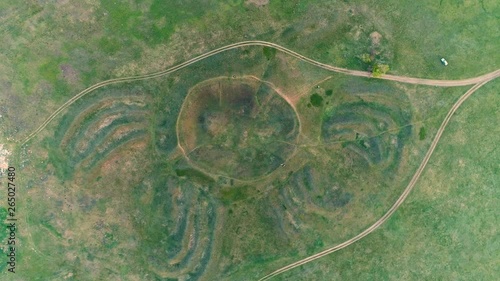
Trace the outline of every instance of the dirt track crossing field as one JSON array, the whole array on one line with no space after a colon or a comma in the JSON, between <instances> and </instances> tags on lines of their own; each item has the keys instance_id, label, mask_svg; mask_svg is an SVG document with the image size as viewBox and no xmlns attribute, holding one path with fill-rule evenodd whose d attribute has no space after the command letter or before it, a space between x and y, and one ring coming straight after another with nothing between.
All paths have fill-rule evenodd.
<instances>
[{"instance_id":1,"label":"dirt track crossing field","mask_svg":"<svg viewBox=\"0 0 500 281\"><path fill-rule=\"evenodd\" d=\"M300 266L327 255L340 250L358 241L374 231L390 218L406 199L418 180L424 170L440 139L444 130L451 119L452 116L465 100L471 96L474 92L490 80L489 80L476 84L471 88L455 103L446 116L438 130L431 145L419 167L413 176L410 182L396 202L393 205L383 216L372 225L362 232L350 239L342 243L296 262L281 268L263 277L258 281L264 281L294 268Z\"/></svg>"},{"instance_id":2,"label":"dirt track crossing field","mask_svg":"<svg viewBox=\"0 0 500 281\"><path fill-rule=\"evenodd\" d=\"M500 69L480 76L459 80L440 80L416 78L403 76L385 75L376 79L395 81L404 83L435 86L445 87L473 85L467 92L462 95L449 111L438 130L423 160L402 194L387 212L377 221L365 230L352 238L342 243L318 253L283 267L259 279L259 281L267 280L282 273L294 268L330 254L348 246L363 238L375 230L388 220L405 200L415 185L424 170L452 116L465 100L471 96L475 91L488 82L500 76ZM370 72L345 69L325 64L311 59L279 45L270 42L262 41L244 41L225 46L208 52L165 70L159 72L143 75L112 79L100 82L82 91L70 99L53 112L42 124L22 141L23 146L40 132L60 113L69 106L82 97L91 92L104 86L124 82L143 80L154 78L169 74L209 57L228 50L249 46L262 46L274 48L293 57L323 69L348 75L363 77L373 77Z\"/></svg>"},{"instance_id":3,"label":"dirt track crossing field","mask_svg":"<svg viewBox=\"0 0 500 281\"><path fill-rule=\"evenodd\" d=\"M342 73L349 75L363 77L372 77L372 73L365 71L359 71L346 69L325 64L318 62L286 48L274 43L263 41L244 41L224 46L208 52L182 63L165 70L154 73L136 76L111 79L97 83L82 91L70 99L53 112L38 128L23 140L22 145L26 144L30 140L46 127L57 115L74 102L92 91L108 85L124 82L129 82L160 77L174 72L204 59L228 50L249 46L261 46L274 48L282 52L301 60L324 69L335 72ZM481 76L459 80L439 80L415 78L402 76L385 75L377 79L381 79L413 84L447 87L471 85L485 81L489 81L500 76L500 69Z\"/></svg>"}]
</instances>

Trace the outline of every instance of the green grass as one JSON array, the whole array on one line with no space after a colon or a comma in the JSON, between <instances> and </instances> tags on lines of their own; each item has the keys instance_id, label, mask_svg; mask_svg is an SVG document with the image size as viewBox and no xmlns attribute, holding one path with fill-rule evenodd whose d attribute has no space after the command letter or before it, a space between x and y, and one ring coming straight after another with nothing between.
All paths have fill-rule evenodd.
<instances>
[{"instance_id":1,"label":"green grass","mask_svg":"<svg viewBox=\"0 0 500 281\"><path fill-rule=\"evenodd\" d=\"M425 127L421 127L419 130L419 138L420 140L424 140L426 137L426 131Z\"/></svg>"},{"instance_id":2,"label":"green grass","mask_svg":"<svg viewBox=\"0 0 500 281\"><path fill-rule=\"evenodd\" d=\"M232 187L224 189L221 190L220 193L219 197L222 202L227 205L234 204L234 203L245 199L248 198L249 194L253 193L252 186L239 186L235 188Z\"/></svg>"},{"instance_id":3,"label":"green grass","mask_svg":"<svg viewBox=\"0 0 500 281\"><path fill-rule=\"evenodd\" d=\"M322 105L323 99L319 94L315 93L310 96L310 103L315 107L320 107Z\"/></svg>"},{"instance_id":4,"label":"green grass","mask_svg":"<svg viewBox=\"0 0 500 281\"><path fill-rule=\"evenodd\" d=\"M214 179L210 177L205 174L204 173L192 168L180 168L175 170L176 175L180 177L186 177L199 183L206 184L212 184L214 181Z\"/></svg>"},{"instance_id":5,"label":"green grass","mask_svg":"<svg viewBox=\"0 0 500 281\"><path fill-rule=\"evenodd\" d=\"M50 82L55 83L58 78L59 73L61 72L59 68L59 64L60 62L56 60L52 60L44 64L39 67L39 71L42 77Z\"/></svg>"},{"instance_id":6,"label":"green grass","mask_svg":"<svg viewBox=\"0 0 500 281\"><path fill-rule=\"evenodd\" d=\"M295 60L269 66L261 48L249 48L247 52L237 51L221 55L179 72L177 82L160 79L105 87L83 98L69 108L50 128L57 128L53 138L46 138L50 164L46 169L61 180L51 187L43 181L39 184L58 191L49 193L56 198L53 206L43 205L30 221L34 230L41 229L52 237L39 247L46 252L51 245L57 245L67 238L65 230L81 227L98 231L94 236L81 233L65 246L55 249L55 253L70 252L83 253L78 276L86 275L89 268L84 264L96 264L105 260L113 264L110 271L103 267L88 275L89 279L138 274L136 269L122 273L116 271L135 262L154 276L162 276L165 270L179 275L182 269L195 276L229 279L243 279L249 276L259 276L272 269L344 240L361 230L384 211L399 193L414 163L403 158L403 169L396 165L398 172L386 178L382 167L357 164L353 167L343 167L349 156L343 155L338 144L311 143L306 139L299 139L299 150L289 161L279 160L275 171L260 179L241 182L241 174L236 174L230 187L218 186L222 179L205 172L200 172L179 154L159 153L155 145L156 130L169 134L175 132L175 123L165 117L178 112L190 85L221 74L230 74L247 63L214 72L225 61L241 55L258 55L254 72L271 80L278 89L293 89L305 80L311 84L329 73L312 71L306 67L301 70L305 79L296 81L291 85L274 74ZM450 91L428 87L405 88L396 83L337 75L334 79L309 90L322 96L324 106L309 108L310 95L303 95L298 111L302 126L320 127L326 106L341 115L343 106L355 105L357 112L373 116L364 121L396 119L398 124L417 122L425 110L442 117L451 101L462 90ZM90 136L97 139L95 149L83 161L69 149L53 149L52 144L79 142L92 123L116 109L128 108L120 102L102 114L94 113L100 102L112 98L121 100L135 91L147 94L143 101L151 111L153 125L144 124L140 139L132 134L116 140L105 134ZM234 110L234 120L241 120L241 112L262 113L264 117L250 122L233 125L235 132L256 131L255 137L249 134L249 139L268 149L284 142L272 142L278 138L292 140L299 121L289 122L290 107L282 99L269 95L269 91L258 82L253 94L259 96L259 108L248 107L249 97L230 91L222 102L225 106L223 112ZM58 225L45 221L53 208L67 208L67 212L58 216ZM412 142L410 138L403 151L416 150L421 154L429 142ZM420 94L418 101L437 105L433 107L423 106L408 97L403 89ZM178 101L163 100L166 93L179 97ZM143 148L131 149L135 140L145 143ZM247 155L249 160L263 162L258 155ZM213 102L196 99L203 106L214 106ZM215 81L234 83L232 78L219 78ZM437 121L428 123L429 132L435 129ZM125 253L138 257L128 260L122 258ZM100 218L112 221L117 226L100 222ZM113 156L115 165L98 165L108 163ZM260 129L251 127L261 124L268 125ZM318 122L304 123L307 117ZM34 199L43 194L35 193L30 196ZM278 122L269 128L269 120ZM303 137L311 134L303 128ZM69 190L68 185L79 186ZM34 243L41 244L39 236ZM355 141L365 140L364 135ZM270 137L269 143L261 140ZM333 91L328 96L325 89ZM216 143L208 140L207 145Z\"/></svg>"},{"instance_id":7,"label":"green grass","mask_svg":"<svg viewBox=\"0 0 500 281\"><path fill-rule=\"evenodd\" d=\"M496 187L499 179L498 162L500 155L496 147L498 136L493 133L498 130L490 120L498 116L498 92L500 83L496 81L483 87L463 104L451 121L425 171L407 200L387 223L374 233L353 245L338 252L279 276L273 280L362 280L366 279L379 280L429 280L444 279L467 280L491 280L497 278L499 273L495 265L500 247L496 234L496 228L499 222L497 212L499 193Z\"/></svg>"},{"instance_id":8,"label":"green grass","mask_svg":"<svg viewBox=\"0 0 500 281\"><path fill-rule=\"evenodd\" d=\"M226 78L221 78L193 87L179 116L179 129L180 145L184 148L191 159L209 173L220 174L240 179L250 179L264 176L279 167L293 151L293 147L290 143L294 142L297 135L296 125L298 121L292 108L269 86L252 79L230 80ZM257 104L255 96L262 102Z\"/></svg>"},{"instance_id":9,"label":"green grass","mask_svg":"<svg viewBox=\"0 0 500 281\"><path fill-rule=\"evenodd\" d=\"M121 48L121 45L119 41L115 38L101 38L98 43L100 48L107 54L109 55L113 55L117 53Z\"/></svg>"},{"instance_id":10,"label":"green grass","mask_svg":"<svg viewBox=\"0 0 500 281\"><path fill-rule=\"evenodd\" d=\"M197 1L165 1L157 0L153 1L148 1L149 7L146 12L139 2L135 5L112 1L101 1L101 11L106 14L104 28L121 35L127 40L137 40L151 44L158 44L167 42L170 37L174 33L177 26L187 22L192 22L201 17L208 11L214 8L214 3L205 1L201 3Z\"/></svg>"},{"instance_id":11,"label":"green grass","mask_svg":"<svg viewBox=\"0 0 500 281\"><path fill-rule=\"evenodd\" d=\"M271 48L247 47L216 55L162 78L103 87L78 101L56 118L26 149L18 149L12 154L21 172L20 215L28 225L20 234L20 280L62 280L70 275L77 280L169 279L160 273L164 269L195 279L254 280L273 270L351 237L383 214L400 193L421 160L449 107L467 89L417 86L337 75L330 81L318 82L333 74L298 61ZM272 1L261 8L242 0L214 1L142 1L125 2L113 1L41 4L18 2L0 4L2 28L1 90L1 142L9 144L26 136L66 100L92 84L110 78L157 71L226 44L253 39L275 42L321 62L352 69L370 70L371 65L359 57L366 53L371 61L389 65L391 74L441 79L468 78L494 70L500 63L497 1L364 1ZM415 191L393 218L376 233L340 252L287 273L275 280L391 280L451 279L492 280L499 274L493 271L495 253L500 250L495 238L498 174L497 130L492 120L498 119L498 81L481 89L457 113ZM268 102L261 86L254 100L263 113L261 120L242 124L236 119L226 140L239 140L249 130L250 142L270 153L253 154L243 143L229 145L240 157L233 162L245 167L231 171L232 179L204 173L215 166L211 158L202 173L185 159L177 148L176 122L187 93L198 83L215 77L239 77L251 74L272 84L296 104L300 120L288 123L281 117L290 113L281 103ZM105 98L119 98L125 95L144 97L147 113L139 129L119 140L104 133L81 139L91 123L106 115L87 114L88 120L80 122L80 114ZM334 121L329 128L327 122L344 118L346 131L333 133L343 138L324 141L324 129L336 130ZM75 157L71 144L94 139L94 149ZM257 179L252 177L241 182L242 174L263 174L256 166L268 163L274 170ZM75 70L75 81L65 80L60 69L63 63ZM287 162L279 147L284 143L297 150ZM376 30L382 37L377 44L369 36ZM169 264L177 252L181 255L177 266ZM223 137L203 145L223 145ZM278 142L272 130L286 133ZM446 68L439 63L442 56L451 63ZM255 130L259 122L273 129ZM398 149L394 149L390 137L398 139ZM297 131L301 128L297 143L291 143ZM121 126L128 126L132 120L123 118ZM130 114L133 107L121 108Z\"/></svg>"},{"instance_id":12,"label":"green grass","mask_svg":"<svg viewBox=\"0 0 500 281\"><path fill-rule=\"evenodd\" d=\"M276 54L276 49L268 47L263 47L263 52L267 59L268 60L270 60L274 58Z\"/></svg>"},{"instance_id":13,"label":"green grass","mask_svg":"<svg viewBox=\"0 0 500 281\"><path fill-rule=\"evenodd\" d=\"M60 234L55 228L54 228L50 222L50 221L46 220L48 221L41 221L40 224L48 230L54 235L58 238L62 238L61 232Z\"/></svg>"},{"instance_id":14,"label":"green grass","mask_svg":"<svg viewBox=\"0 0 500 281\"><path fill-rule=\"evenodd\" d=\"M269 8L272 15L279 20L291 20L305 13L309 4L309 1L297 0L293 0L289 1L270 1Z\"/></svg>"}]
</instances>

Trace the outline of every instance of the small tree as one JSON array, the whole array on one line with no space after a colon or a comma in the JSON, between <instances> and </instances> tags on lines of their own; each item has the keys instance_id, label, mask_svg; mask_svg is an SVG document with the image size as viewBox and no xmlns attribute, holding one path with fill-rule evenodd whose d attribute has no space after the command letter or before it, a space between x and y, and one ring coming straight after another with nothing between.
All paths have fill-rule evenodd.
<instances>
[{"instance_id":1,"label":"small tree","mask_svg":"<svg viewBox=\"0 0 500 281\"><path fill-rule=\"evenodd\" d=\"M372 71L372 72L373 77L379 77L386 73L390 70L389 65L383 64L374 64Z\"/></svg>"}]
</instances>

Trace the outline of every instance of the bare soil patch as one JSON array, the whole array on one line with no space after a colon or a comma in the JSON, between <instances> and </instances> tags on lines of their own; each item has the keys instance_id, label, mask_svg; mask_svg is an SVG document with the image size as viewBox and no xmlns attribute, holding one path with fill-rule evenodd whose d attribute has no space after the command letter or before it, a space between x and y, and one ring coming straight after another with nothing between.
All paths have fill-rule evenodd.
<instances>
[{"instance_id":1,"label":"bare soil patch","mask_svg":"<svg viewBox=\"0 0 500 281\"><path fill-rule=\"evenodd\" d=\"M256 7L261 7L266 5L269 4L269 0L247 0L246 3L247 4L252 4L258 6Z\"/></svg>"},{"instance_id":2,"label":"bare soil patch","mask_svg":"<svg viewBox=\"0 0 500 281\"><path fill-rule=\"evenodd\" d=\"M78 71L74 69L71 65L67 64L61 64L60 67L62 74L63 79L67 81L70 84L74 84L78 82L80 80Z\"/></svg>"},{"instance_id":3,"label":"bare soil patch","mask_svg":"<svg viewBox=\"0 0 500 281\"><path fill-rule=\"evenodd\" d=\"M376 31L375 31L370 34L370 38L373 46L377 46L380 45L381 39L384 37L381 34Z\"/></svg>"},{"instance_id":4,"label":"bare soil patch","mask_svg":"<svg viewBox=\"0 0 500 281\"><path fill-rule=\"evenodd\" d=\"M5 145L1 144L0 145L0 170L4 170L8 169L8 163L7 156L10 155L10 152L2 147Z\"/></svg>"}]
</instances>

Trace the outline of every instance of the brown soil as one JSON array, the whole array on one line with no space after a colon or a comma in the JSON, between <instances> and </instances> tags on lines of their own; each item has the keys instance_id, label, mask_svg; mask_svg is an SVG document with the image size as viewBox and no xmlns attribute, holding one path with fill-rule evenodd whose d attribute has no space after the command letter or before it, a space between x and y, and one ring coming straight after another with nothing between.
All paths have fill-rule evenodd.
<instances>
[{"instance_id":1,"label":"brown soil","mask_svg":"<svg viewBox=\"0 0 500 281\"><path fill-rule=\"evenodd\" d=\"M4 170L8 169L9 165L8 164L7 156L10 155L10 152L2 147L5 145L1 144L0 145L0 170Z\"/></svg>"},{"instance_id":2,"label":"brown soil","mask_svg":"<svg viewBox=\"0 0 500 281\"><path fill-rule=\"evenodd\" d=\"M266 5L269 4L269 0L247 0L246 3L247 4L252 4L258 6L256 7L261 7Z\"/></svg>"},{"instance_id":3,"label":"brown soil","mask_svg":"<svg viewBox=\"0 0 500 281\"><path fill-rule=\"evenodd\" d=\"M109 158L101 165L100 170L102 175L107 176L115 174L119 174L123 173L127 174L131 172L135 164L131 161L129 157L124 156L124 151L127 151L127 155L133 155L139 153L144 150L147 146L147 138L140 138L130 143L125 146L120 148L121 152L115 154ZM122 161L122 160L126 160L118 165L116 164Z\"/></svg>"},{"instance_id":4,"label":"brown soil","mask_svg":"<svg viewBox=\"0 0 500 281\"><path fill-rule=\"evenodd\" d=\"M379 45L383 36L379 33L376 31L375 31L370 34L370 38L372 42L372 45L377 46Z\"/></svg>"},{"instance_id":5,"label":"brown soil","mask_svg":"<svg viewBox=\"0 0 500 281\"><path fill-rule=\"evenodd\" d=\"M71 65L67 64L61 64L60 67L62 74L63 79L67 81L69 85L70 84L74 84L78 82L80 80L78 71L74 69Z\"/></svg>"}]
</instances>

